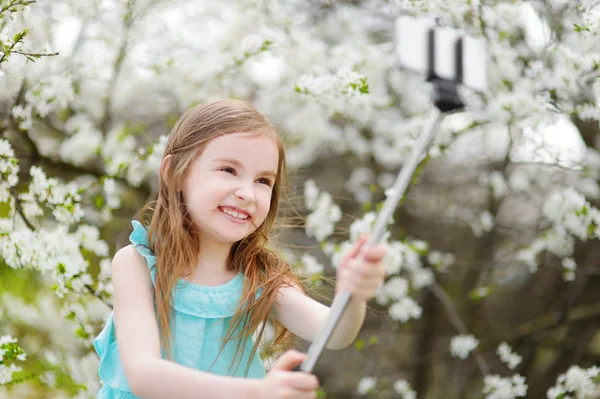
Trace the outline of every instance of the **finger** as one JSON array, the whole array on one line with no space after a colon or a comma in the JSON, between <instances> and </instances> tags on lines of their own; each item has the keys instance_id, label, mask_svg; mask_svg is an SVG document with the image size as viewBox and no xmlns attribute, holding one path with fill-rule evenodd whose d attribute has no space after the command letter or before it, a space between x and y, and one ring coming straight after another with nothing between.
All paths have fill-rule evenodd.
<instances>
[{"instance_id":1,"label":"finger","mask_svg":"<svg viewBox=\"0 0 600 399\"><path fill-rule=\"evenodd\" d=\"M273 365L272 369L281 370L290 370L294 368L294 366L301 364L305 360L306 355L300 352L293 350L289 350L283 354L279 360Z\"/></svg>"},{"instance_id":2,"label":"finger","mask_svg":"<svg viewBox=\"0 0 600 399\"><path fill-rule=\"evenodd\" d=\"M367 235L363 235L356 241L350 250L344 257L344 261L348 261L348 260L356 257L360 252L368 238L368 236Z\"/></svg>"},{"instance_id":3,"label":"finger","mask_svg":"<svg viewBox=\"0 0 600 399\"><path fill-rule=\"evenodd\" d=\"M372 247L367 248L362 255L362 257L365 261L370 262L376 263L382 260L385 256L387 252L388 248L384 244L380 244Z\"/></svg>"},{"instance_id":4,"label":"finger","mask_svg":"<svg viewBox=\"0 0 600 399\"><path fill-rule=\"evenodd\" d=\"M284 390L281 397L284 398L305 399L316 399L317 395L316 391L304 391L300 390L288 389L289 390Z\"/></svg>"},{"instance_id":5,"label":"finger","mask_svg":"<svg viewBox=\"0 0 600 399\"><path fill-rule=\"evenodd\" d=\"M317 378L312 374L304 372L296 372L294 373L288 373L290 374L286 379L287 384L294 389L301 391L314 391L319 388L319 383Z\"/></svg>"},{"instance_id":6,"label":"finger","mask_svg":"<svg viewBox=\"0 0 600 399\"><path fill-rule=\"evenodd\" d=\"M361 287L365 287L378 286L385 277L386 275L386 271L384 267L381 263L369 263L361 261L357 259L352 259L349 263L347 270L345 270L340 274L348 285L355 285Z\"/></svg>"}]
</instances>

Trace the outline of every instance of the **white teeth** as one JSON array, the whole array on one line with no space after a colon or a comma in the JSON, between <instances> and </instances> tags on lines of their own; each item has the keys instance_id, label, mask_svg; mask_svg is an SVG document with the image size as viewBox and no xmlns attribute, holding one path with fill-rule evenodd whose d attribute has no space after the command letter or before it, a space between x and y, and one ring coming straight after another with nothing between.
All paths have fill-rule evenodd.
<instances>
[{"instance_id":1,"label":"white teeth","mask_svg":"<svg viewBox=\"0 0 600 399\"><path fill-rule=\"evenodd\" d=\"M246 214L240 213L224 208L222 208L223 212L236 218L241 219L247 219L248 217L248 215Z\"/></svg>"}]
</instances>

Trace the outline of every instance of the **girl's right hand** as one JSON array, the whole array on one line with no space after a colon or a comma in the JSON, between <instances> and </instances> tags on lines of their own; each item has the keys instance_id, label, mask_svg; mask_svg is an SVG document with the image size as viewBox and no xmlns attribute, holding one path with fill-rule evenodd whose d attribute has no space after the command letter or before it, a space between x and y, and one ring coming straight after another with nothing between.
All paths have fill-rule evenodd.
<instances>
[{"instance_id":1,"label":"girl's right hand","mask_svg":"<svg viewBox=\"0 0 600 399\"><path fill-rule=\"evenodd\" d=\"M290 350L282 355L282 357L274 364L269 372L261 383L258 399L303 399L316 398L316 391L319 385L317 378L313 375L309 373L298 371L290 371L296 366L301 364L307 355L294 350Z\"/></svg>"}]
</instances>

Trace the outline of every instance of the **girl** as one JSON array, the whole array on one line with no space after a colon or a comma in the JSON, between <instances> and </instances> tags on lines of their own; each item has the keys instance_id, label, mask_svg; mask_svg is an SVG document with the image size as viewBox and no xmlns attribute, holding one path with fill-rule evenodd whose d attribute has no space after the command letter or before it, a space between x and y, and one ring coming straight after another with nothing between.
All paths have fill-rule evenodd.
<instances>
[{"instance_id":1,"label":"girl","mask_svg":"<svg viewBox=\"0 0 600 399\"><path fill-rule=\"evenodd\" d=\"M275 343L279 348L288 349L294 335L310 341L320 330L328 315L329 308L305 295L289 265L264 246L277 212L280 191L286 177L284 151L275 127L245 101L226 100L209 104L196 106L184 114L172 129L160 168L158 196L148 228L134 220L130 245L116 252L112 265L112 282L114 289L114 310L94 344L100 358L99 375L104 384L97 398L315 398L318 383L313 374L290 371L304 360L304 354L291 350L285 353L266 375L257 350L267 319L276 326ZM387 248L381 246L371 248L358 258L363 239L358 241L337 270L336 292L344 289L354 296L329 344L330 349L344 348L354 340L363 322L367 300L373 297L385 274L381 261Z\"/></svg>"}]
</instances>

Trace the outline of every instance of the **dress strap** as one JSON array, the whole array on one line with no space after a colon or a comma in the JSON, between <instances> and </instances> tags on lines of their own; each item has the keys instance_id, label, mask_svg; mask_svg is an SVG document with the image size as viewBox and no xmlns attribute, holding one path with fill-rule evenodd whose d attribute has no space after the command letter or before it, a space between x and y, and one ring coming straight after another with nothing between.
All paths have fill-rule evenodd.
<instances>
[{"instance_id":1,"label":"dress strap","mask_svg":"<svg viewBox=\"0 0 600 399\"><path fill-rule=\"evenodd\" d=\"M137 251L144 257L149 268L152 269L156 264L156 255L150 248L148 240L148 234L147 229L139 222L135 220L132 221L133 231L129 237L130 242L134 245Z\"/></svg>"}]
</instances>

